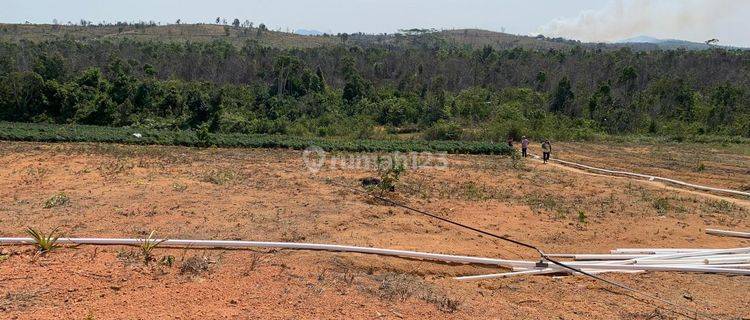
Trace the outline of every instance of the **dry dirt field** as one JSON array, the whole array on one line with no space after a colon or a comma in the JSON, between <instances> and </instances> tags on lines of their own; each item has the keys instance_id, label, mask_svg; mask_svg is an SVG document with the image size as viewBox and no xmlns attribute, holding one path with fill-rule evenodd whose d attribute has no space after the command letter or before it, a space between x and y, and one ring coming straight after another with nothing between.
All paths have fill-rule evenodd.
<instances>
[{"instance_id":1,"label":"dry dirt field","mask_svg":"<svg viewBox=\"0 0 750 320\"><path fill-rule=\"evenodd\" d=\"M194 250L155 248L156 261L145 266L136 248L78 246L40 255L30 247L0 247L0 319L329 319L426 319L671 319L684 317L632 298L630 294L588 278L534 276L461 283L452 277L505 271L486 267L448 264L369 255L285 250ZM280 150L202 149L91 144L52 144L0 142L0 236L23 236L27 225L48 231L58 226L65 237L143 237L155 229L160 237L175 239L230 239L330 243L514 259L537 259L532 251L458 229L336 186L328 181L360 187L358 179L375 175L369 170L335 170L327 166L315 175L305 169L300 151ZM605 253L617 247L750 247L750 241L704 235L704 228L750 230L750 200L685 191L643 181L602 176L529 160L514 166L510 158L491 156L448 156L448 170L425 168L405 173L391 197L451 219L536 244L551 253ZM556 146L561 156L600 165L613 165L719 186L739 188L750 184L750 155L721 149L726 156L706 155L703 170L694 170L695 147L650 151L646 147L563 144ZM640 274L614 274L603 276L724 319L750 319L750 277L653 272ZM61 192L68 201L48 202Z\"/></svg>"}]
</instances>

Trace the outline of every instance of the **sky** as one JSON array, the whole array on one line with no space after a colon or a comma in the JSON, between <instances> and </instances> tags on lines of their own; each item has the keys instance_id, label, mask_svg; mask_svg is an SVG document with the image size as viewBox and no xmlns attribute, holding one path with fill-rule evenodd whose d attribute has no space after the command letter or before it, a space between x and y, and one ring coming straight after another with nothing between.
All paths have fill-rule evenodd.
<instances>
[{"instance_id":1,"label":"sky","mask_svg":"<svg viewBox=\"0 0 750 320\"><path fill-rule=\"evenodd\" d=\"M198 22L209 23L220 17L231 21L235 18L265 24L271 29L289 31L308 29L331 33L347 32L392 33L400 29L419 28L451 29L456 28L477 28L526 35L542 34L552 37L562 37L590 42L611 42L643 35L659 38L672 38L703 42L717 37L723 45L750 47L750 0L500 0L312 0L138 0L116 1L86 0L3 0L0 16L0 22L13 23L52 23L53 18L62 23L84 19L97 23L103 21L157 21L163 23L173 23L180 18L184 23Z\"/></svg>"}]
</instances>

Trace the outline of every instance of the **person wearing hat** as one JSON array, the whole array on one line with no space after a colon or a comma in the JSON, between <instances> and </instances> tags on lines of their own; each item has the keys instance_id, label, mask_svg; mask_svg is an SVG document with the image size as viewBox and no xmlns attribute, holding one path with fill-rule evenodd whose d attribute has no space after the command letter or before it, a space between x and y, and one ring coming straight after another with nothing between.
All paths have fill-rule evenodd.
<instances>
[{"instance_id":1,"label":"person wearing hat","mask_svg":"<svg viewBox=\"0 0 750 320\"><path fill-rule=\"evenodd\" d=\"M523 136L522 139L521 143L522 157L526 158L527 156L527 150L529 145L529 141L526 136Z\"/></svg>"}]
</instances>

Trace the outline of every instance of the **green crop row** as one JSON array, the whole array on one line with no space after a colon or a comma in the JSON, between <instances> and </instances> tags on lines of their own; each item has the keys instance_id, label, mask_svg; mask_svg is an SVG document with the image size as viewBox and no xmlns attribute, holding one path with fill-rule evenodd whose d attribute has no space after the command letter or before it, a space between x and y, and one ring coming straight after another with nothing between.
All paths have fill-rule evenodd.
<instances>
[{"instance_id":1,"label":"green crop row","mask_svg":"<svg viewBox=\"0 0 750 320\"><path fill-rule=\"evenodd\" d=\"M91 142L148 145L174 145L196 147L214 146L219 147L258 148L280 148L303 149L313 146L329 151L372 152L382 151L389 152L445 152L455 154L497 154L508 155L512 153L512 149L505 145L485 142L449 141L430 141L374 140L349 140L309 138L282 135L198 133L194 131L173 131L79 125L65 125L0 122L0 140L51 142Z\"/></svg>"}]
</instances>

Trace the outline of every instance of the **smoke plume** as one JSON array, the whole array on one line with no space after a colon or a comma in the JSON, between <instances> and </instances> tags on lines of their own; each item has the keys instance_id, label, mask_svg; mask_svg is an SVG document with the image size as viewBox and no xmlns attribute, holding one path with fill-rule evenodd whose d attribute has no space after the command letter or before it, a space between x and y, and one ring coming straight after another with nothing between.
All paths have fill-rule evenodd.
<instances>
[{"instance_id":1,"label":"smoke plume","mask_svg":"<svg viewBox=\"0 0 750 320\"><path fill-rule=\"evenodd\" d=\"M615 0L609 2L606 7L600 10L589 10L581 12L578 17L557 19L539 28L538 33L551 37L562 37L576 39L588 42L610 42L641 35L647 35L663 38L679 38L697 41L704 41L717 36L721 28L727 26L727 18L734 19L739 12L750 12L750 1L740 0Z\"/></svg>"}]
</instances>

